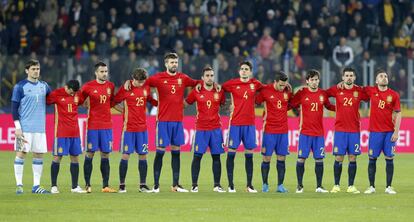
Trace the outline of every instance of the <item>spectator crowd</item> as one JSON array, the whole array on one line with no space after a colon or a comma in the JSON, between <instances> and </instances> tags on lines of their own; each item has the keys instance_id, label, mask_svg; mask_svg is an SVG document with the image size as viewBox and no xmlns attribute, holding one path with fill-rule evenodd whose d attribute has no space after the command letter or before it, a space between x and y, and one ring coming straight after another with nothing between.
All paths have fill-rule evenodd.
<instances>
[{"instance_id":1,"label":"spectator crowd","mask_svg":"<svg viewBox=\"0 0 414 222\"><path fill-rule=\"evenodd\" d=\"M134 67L140 66L145 68L152 74L164 68L162 58L165 52L174 51L181 57L183 71L194 78L199 78L202 68L214 61L219 74L219 83L235 77L238 62L247 59L254 63L254 76L262 82L271 82L273 71L283 69L286 62L289 66L289 75L293 84L300 84L303 80L301 72L309 68L321 69L322 58L330 62L332 71L336 73L346 66L352 66L360 72L362 62L374 59L377 64L391 73L391 86L396 89L406 88L407 60L414 57L414 9L412 1L408 0L150 0L47 0L5 0L0 2L0 43L1 105L7 104L11 88L17 81L24 77L23 68L24 58L39 58L42 65L42 75L45 80L58 84L67 73L69 60L73 61L75 72L84 82L92 78L92 63L102 59L108 59L110 66L111 79L119 85ZM402 89L402 98L406 95Z\"/></svg>"}]
</instances>

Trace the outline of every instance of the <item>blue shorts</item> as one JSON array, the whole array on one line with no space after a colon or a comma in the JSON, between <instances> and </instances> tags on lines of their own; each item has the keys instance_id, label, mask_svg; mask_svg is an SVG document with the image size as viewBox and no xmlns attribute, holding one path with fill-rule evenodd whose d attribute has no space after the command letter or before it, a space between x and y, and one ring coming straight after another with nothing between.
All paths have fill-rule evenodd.
<instances>
[{"instance_id":1,"label":"blue shorts","mask_svg":"<svg viewBox=\"0 0 414 222\"><path fill-rule=\"evenodd\" d=\"M98 130L87 130L87 142L86 151L89 152L94 152L99 151L103 152L108 153L112 152L113 142L112 129L102 129Z\"/></svg>"},{"instance_id":2,"label":"blue shorts","mask_svg":"<svg viewBox=\"0 0 414 222\"><path fill-rule=\"evenodd\" d=\"M139 155L143 155L148 154L148 136L147 131L141 132L130 132L124 131L122 137L121 147L120 152L121 150L123 154L131 154L135 152L139 154Z\"/></svg>"},{"instance_id":3,"label":"blue shorts","mask_svg":"<svg viewBox=\"0 0 414 222\"><path fill-rule=\"evenodd\" d=\"M360 140L360 133L342 132L335 132L334 135L334 142L333 155L347 155L345 154L352 155L360 155L361 153Z\"/></svg>"},{"instance_id":4,"label":"blue shorts","mask_svg":"<svg viewBox=\"0 0 414 222\"><path fill-rule=\"evenodd\" d=\"M324 137L322 136L309 136L301 134L299 136L298 157L299 158L304 158L304 159L308 158L310 152L312 149L314 159L321 159L325 157L325 151L324 153L325 148L324 141Z\"/></svg>"},{"instance_id":5,"label":"blue shorts","mask_svg":"<svg viewBox=\"0 0 414 222\"><path fill-rule=\"evenodd\" d=\"M289 147L288 142L288 135L287 133L281 134L263 133L262 146L262 151L261 151L263 156L272 156L273 152L277 153L276 154L276 155L285 156L289 154L288 147Z\"/></svg>"},{"instance_id":6,"label":"blue shorts","mask_svg":"<svg viewBox=\"0 0 414 222\"><path fill-rule=\"evenodd\" d=\"M79 137L59 137L55 139L53 154L55 156L67 156L68 154L72 156L77 156L81 154L82 154L81 141Z\"/></svg>"},{"instance_id":7,"label":"blue shorts","mask_svg":"<svg viewBox=\"0 0 414 222\"><path fill-rule=\"evenodd\" d=\"M381 151L383 151L384 155L388 157L392 157L394 156L395 148L395 142L391 142L391 138L393 134L393 132L370 132L369 137L369 157L376 158L380 156Z\"/></svg>"},{"instance_id":8,"label":"blue shorts","mask_svg":"<svg viewBox=\"0 0 414 222\"><path fill-rule=\"evenodd\" d=\"M256 130L254 125L248 125L244 126L230 126L230 128L227 140L227 144L228 148L233 149L237 149L242 141L243 143L245 148L249 150L255 149L257 145L256 144Z\"/></svg>"},{"instance_id":9,"label":"blue shorts","mask_svg":"<svg viewBox=\"0 0 414 222\"><path fill-rule=\"evenodd\" d=\"M206 153L208 147L210 147L210 150L211 154L220 154L224 153L223 142L222 132L221 129L216 129L212 130L206 130L196 131L196 132L193 138L192 148L196 154L202 154Z\"/></svg>"},{"instance_id":10,"label":"blue shorts","mask_svg":"<svg viewBox=\"0 0 414 222\"><path fill-rule=\"evenodd\" d=\"M159 121L158 123L157 121L156 138L156 146L159 147L166 147L170 145L176 146L180 146L184 144L184 132L182 122L165 122Z\"/></svg>"}]
</instances>

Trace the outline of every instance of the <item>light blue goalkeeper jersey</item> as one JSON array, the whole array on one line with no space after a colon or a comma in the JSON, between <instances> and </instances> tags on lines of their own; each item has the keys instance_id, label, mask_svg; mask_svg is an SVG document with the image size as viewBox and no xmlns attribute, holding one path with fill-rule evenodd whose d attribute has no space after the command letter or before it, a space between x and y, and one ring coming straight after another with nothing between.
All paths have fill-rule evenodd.
<instances>
[{"instance_id":1,"label":"light blue goalkeeper jersey","mask_svg":"<svg viewBox=\"0 0 414 222\"><path fill-rule=\"evenodd\" d=\"M22 128L22 132L39 133L45 133L46 111L46 96L51 92L50 88L47 83L43 81L39 81L35 83L29 81L26 79L17 83L13 88L12 101L20 103L18 111L20 123Z\"/></svg>"}]
</instances>

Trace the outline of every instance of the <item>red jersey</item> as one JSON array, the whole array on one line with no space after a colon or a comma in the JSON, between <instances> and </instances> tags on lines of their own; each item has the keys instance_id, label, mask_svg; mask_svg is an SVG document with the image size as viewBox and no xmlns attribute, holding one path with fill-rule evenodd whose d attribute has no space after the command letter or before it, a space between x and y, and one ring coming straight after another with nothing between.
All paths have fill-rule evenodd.
<instances>
[{"instance_id":1,"label":"red jersey","mask_svg":"<svg viewBox=\"0 0 414 222\"><path fill-rule=\"evenodd\" d=\"M400 98L398 93L388 88L388 89L384 91L380 91L378 87L368 87L370 86L364 88L370 99L370 110L369 131L374 132L394 132L393 112L400 112Z\"/></svg>"},{"instance_id":2,"label":"red jersey","mask_svg":"<svg viewBox=\"0 0 414 222\"><path fill-rule=\"evenodd\" d=\"M366 101L369 99L362 87L354 86L350 89L340 89L335 85L328 89L326 92L329 97L335 97L336 101L336 112L335 127L335 131L346 132L360 132L360 115L359 110L361 101Z\"/></svg>"},{"instance_id":3,"label":"red jersey","mask_svg":"<svg viewBox=\"0 0 414 222\"><path fill-rule=\"evenodd\" d=\"M234 106L234 109L230 116L230 125L255 125L255 113L254 109L255 103L255 96L256 92L262 88L262 84L258 80L254 79L250 79L250 80L246 82L242 82L239 77L228 81L223 84L223 89L231 94L232 105Z\"/></svg>"},{"instance_id":4,"label":"red jersey","mask_svg":"<svg viewBox=\"0 0 414 222\"><path fill-rule=\"evenodd\" d=\"M196 130L212 130L216 129L221 128L220 115L219 116L220 105L224 104L225 100L224 91L216 92L216 89L208 90L203 86L199 93L195 89L190 93L186 99L187 104L192 104L196 102L197 111Z\"/></svg>"},{"instance_id":5,"label":"red jersey","mask_svg":"<svg viewBox=\"0 0 414 222\"><path fill-rule=\"evenodd\" d=\"M79 137L80 135L79 131L78 118L78 105L83 103L78 94L76 94L73 96L67 93L64 87L57 89L50 93L47 97L47 105L55 104L55 137Z\"/></svg>"},{"instance_id":6,"label":"red jersey","mask_svg":"<svg viewBox=\"0 0 414 222\"><path fill-rule=\"evenodd\" d=\"M145 85L156 88L158 99L159 107L158 105L157 121L162 121L181 122L183 118L183 105L184 95L186 87L193 87L197 85L198 81L192 79L185 74L177 72L176 75L171 75L166 72L160 72L150 77L146 80Z\"/></svg>"},{"instance_id":7,"label":"red jersey","mask_svg":"<svg viewBox=\"0 0 414 222\"><path fill-rule=\"evenodd\" d=\"M260 104L264 102L264 106L263 123L264 132L269 133L275 134L288 133L288 123L287 114L289 101L292 97L292 93L284 91L280 91L275 89L274 84L268 84L262 89L256 98L256 103Z\"/></svg>"},{"instance_id":8,"label":"red jersey","mask_svg":"<svg viewBox=\"0 0 414 222\"><path fill-rule=\"evenodd\" d=\"M107 81L102 84L99 83L95 80L93 80L88 82L82 87L81 94L84 100L89 99L88 118L88 129L112 129L111 108L114 104L113 100L114 96L114 83Z\"/></svg>"},{"instance_id":9,"label":"red jersey","mask_svg":"<svg viewBox=\"0 0 414 222\"><path fill-rule=\"evenodd\" d=\"M300 105L300 133L309 136L324 136L323 121L323 107L325 106L328 110L335 111L335 106L330 103L327 95L325 91L319 88L316 92L312 92L307 88L303 88L294 95L292 102L292 106L296 107Z\"/></svg>"},{"instance_id":10,"label":"red jersey","mask_svg":"<svg viewBox=\"0 0 414 222\"><path fill-rule=\"evenodd\" d=\"M131 85L131 91L125 91L124 87L120 87L116 95L115 94L114 102L117 103L124 101L124 109L123 114L124 124L123 130L130 132L143 132L147 130L146 119L146 105L148 100L153 105L157 105L157 101L152 98L149 86L138 87Z\"/></svg>"}]
</instances>

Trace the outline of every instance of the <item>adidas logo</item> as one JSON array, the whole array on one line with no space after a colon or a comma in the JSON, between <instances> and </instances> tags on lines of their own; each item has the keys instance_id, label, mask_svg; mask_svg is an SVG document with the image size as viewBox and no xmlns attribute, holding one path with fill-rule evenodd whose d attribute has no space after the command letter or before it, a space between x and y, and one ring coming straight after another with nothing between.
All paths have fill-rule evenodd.
<instances>
[{"instance_id":1,"label":"adidas logo","mask_svg":"<svg viewBox=\"0 0 414 222\"><path fill-rule=\"evenodd\" d=\"M165 81L162 83L166 84L167 82L167 80L163 80Z\"/></svg>"},{"instance_id":2,"label":"adidas logo","mask_svg":"<svg viewBox=\"0 0 414 222\"><path fill-rule=\"evenodd\" d=\"M240 89L240 86L237 86L236 89Z\"/></svg>"},{"instance_id":3,"label":"adidas logo","mask_svg":"<svg viewBox=\"0 0 414 222\"><path fill-rule=\"evenodd\" d=\"M340 92L340 95L344 95L344 93L342 92Z\"/></svg>"},{"instance_id":4,"label":"adidas logo","mask_svg":"<svg viewBox=\"0 0 414 222\"><path fill-rule=\"evenodd\" d=\"M65 98L62 98L61 101L65 101Z\"/></svg>"},{"instance_id":5,"label":"adidas logo","mask_svg":"<svg viewBox=\"0 0 414 222\"><path fill-rule=\"evenodd\" d=\"M136 94L132 93L131 92L130 96L134 96Z\"/></svg>"},{"instance_id":6,"label":"adidas logo","mask_svg":"<svg viewBox=\"0 0 414 222\"><path fill-rule=\"evenodd\" d=\"M309 101L309 98L307 97L306 96L305 101Z\"/></svg>"},{"instance_id":7,"label":"adidas logo","mask_svg":"<svg viewBox=\"0 0 414 222\"><path fill-rule=\"evenodd\" d=\"M204 95L201 95L200 98L204 98Z\"/></svg>"},{"instance_id":8,"label":"adidas logo","mask_svg":"<svg viewBox=\"0 0 414 222\"><path fill-rule=\"evenodd\" d=\"M270 98L273 99L274 97L272 94Z\"/></svg>"},{"instance_id":9,"label":"adidas logo","mask_svg":"<svg viewBox=\"0 0 414 222\"><path fill-rule=\"evenodd\" d=\"M92 92L94 93L98 93L98 91L96 89Z\"/></svg>"}]
</instances>

